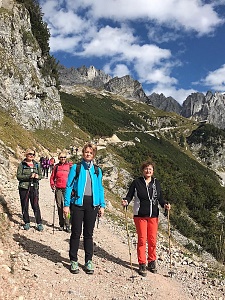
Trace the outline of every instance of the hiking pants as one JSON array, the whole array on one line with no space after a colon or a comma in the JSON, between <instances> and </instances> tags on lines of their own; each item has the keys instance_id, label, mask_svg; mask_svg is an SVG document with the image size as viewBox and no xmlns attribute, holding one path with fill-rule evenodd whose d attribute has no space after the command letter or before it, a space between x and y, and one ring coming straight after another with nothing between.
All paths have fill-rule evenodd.
<instances>
[{"instance_id":1,"label":"hiking pants","mask_svg":"<svg viewBox=\"0 0 225 300\"><path fill-rule=\"evenodd\" d=\"M29 210L29 199L31 204L34 214L37 225L42 223L40 210L39 203L39 193L37 189L36 189L32 186L31 186L27 189L25 189L19 188L20 202L21 200L22 215L24 223L30 223Z\"/></svg>"},{"instance_id":2,"label":"hiking pants","mask_svg":"<svg viewBox=\"0 0 225 300\"><path fill-rule=\"evenodd\" d=\"M64 223L67 226L69 226L69 218L65 218L64 220L63 206L64 208L64 199L65 189L60 189L56 188L55 195L56 202L58 211L59 222L59 226L62 227L64 227Z\"/></svg>"},{"instance_id":3,"label":"hiking pants","mask_svg":"<svg viewBox=\"0 0 225 300\"><path fill-rule=\"evenodd\" d=\"M72 231L70 239L70 249L69 254L70 260L76 261L78 260L77 255L79 247L80 237L82 230L82 224L83 226L83 239L85 255L85 264L88 260L92 260L93 252L93 232L98 211L98 207L93 207L93 200L91 196L84 196L83 202L83 206L72 205L71 210L72 208L72 226L71 231Z\"/></svg>"},{"instance_id":4,"label":"hiking pants","mask_svg":"<svg viewBox=\"0 0 225 300\"><path fill-rule=\"evenodd\" d=\"M48 174L49 168L45 168L44 166L43 171L43 177L44 177L48 178Z\"/></svg>"},{"instance_id":5,"label":"hiking pants","mask_svg":"<svg viewBox=\"0 0 225 300\"><path fill-rule=\"evenodd\" d=\"M155 261L156 259L156 246L157 238L158 222L158 218L142 217L134 217L134 222L135 224L138 237L137 251L138 261L139 264L146 264L146 242L148 242L148 255L147 260L148 262Z\"/></svg>"}]
</instances>

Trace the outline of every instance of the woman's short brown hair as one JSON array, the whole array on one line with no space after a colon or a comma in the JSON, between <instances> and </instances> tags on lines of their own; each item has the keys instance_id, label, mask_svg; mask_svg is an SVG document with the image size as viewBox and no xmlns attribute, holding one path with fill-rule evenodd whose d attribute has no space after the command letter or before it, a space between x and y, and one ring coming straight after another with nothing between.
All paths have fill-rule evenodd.
<instances>
[{"instance_id":1,"label":"woman's short brown hair","mask_svg":"<svg viewBox=\"0 0 225 300\"><path fill-rule=\"evenodd\" d=\"M86 149L89 148L91 148L93 151L93 156L95 157L97 153L97 146L94 144L90 143L86 143L83 148L82 151L83 155L84 154Z\"/></svg>"},{"instance_id":2,"label":"woman's short brown hair","mask_svg":"<svg viewBox=\"0 0 225 300\"><path fill-rule=\"evenodd\" d=\"M153 171L155 167L155 163L153 161L149 160L144 162L143 162L140 169L141 169L142 173L143 171L146 167L147 167L151 165L153 167Z\"/></svg>"}]
</instances>

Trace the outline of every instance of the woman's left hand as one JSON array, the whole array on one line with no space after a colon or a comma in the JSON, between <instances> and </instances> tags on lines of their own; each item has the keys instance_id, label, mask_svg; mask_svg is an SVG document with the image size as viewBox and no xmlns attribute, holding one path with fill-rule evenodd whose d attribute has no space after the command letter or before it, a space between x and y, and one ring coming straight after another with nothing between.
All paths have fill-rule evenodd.
<instances>
[{"instance_id":1,"label":"woman's left hand","mask_svg":"<svg viewBox=\"0 0 225 300\"><path fill-rule=\"evenodd\" d=\"M168 203L164 205L164 209L169 210L171 209L171 205Z\"/></svg>"}]
</instances>

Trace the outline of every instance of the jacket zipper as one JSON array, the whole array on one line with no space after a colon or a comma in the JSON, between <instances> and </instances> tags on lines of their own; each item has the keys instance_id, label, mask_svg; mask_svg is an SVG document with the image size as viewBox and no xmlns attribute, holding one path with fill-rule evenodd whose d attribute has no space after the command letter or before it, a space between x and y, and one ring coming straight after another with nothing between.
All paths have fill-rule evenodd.
<instances>
[{"instance_id":1,"label":"jacket zipper","mask_svg":"<svg viewBox=\"0 0 225 300\"><path fill-rule=\"evenodd\" d=\"M148 196L150 203L150 213L149 217L153 216L152 215L152 199L150 198L149 191L147 184L146 183L146 187Z\"/></svg>"}]
</instances>

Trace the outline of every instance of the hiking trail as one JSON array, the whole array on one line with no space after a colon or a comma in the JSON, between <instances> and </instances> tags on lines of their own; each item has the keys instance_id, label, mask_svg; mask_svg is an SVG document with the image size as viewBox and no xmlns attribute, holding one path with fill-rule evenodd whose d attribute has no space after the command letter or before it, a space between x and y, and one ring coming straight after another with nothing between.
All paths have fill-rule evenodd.
<instances>
[{"instance_id":1,"label":"hiking trail","mask_svg":"<svg viewBox=\"0 0 225 300\"><path fill-rule=\"evenodd\" d=\"M93 261L95 270L93 275L88 275L83 271L84 261L84 252L81 238L80 248L78 253L80 269L79 274L72 274L69 270L69 259L68 255L70 234L58 230L58 216L55 205L55 229L53 235L53 227L54 195L51 190L48 179L41 179L40 184L40 205L44 228L44 232L38 232L35 228L33 213L30 207L31 229L27 231L22 229L21 211L18 190L14 187L18 185L17 179L10 181L4 192L10 208L13 212L10 231L11 237L7 244L0 244L1 253L0 258L0 275L1 286L0 299L9 300L29 300L54 299L58 300L87 299L111 300L128 299L164 299L171 300L206 299L210 298L193 296L198 292L203 293L204 286L198 287L199 282L185 282L177 278L168 276L169 266L167 261L158 262L158 274L153 274L149 272L145 278L138 275L137 271L138 267L135 247L132 244L131 251L134 278L131 278L130 258L127 240L126 228L122 229L115 225L104 217L100 219L99 226L95 226L94 235L94 252ZM223 299L212 290L210 299Z\"/></svg>"}]
</instances>

